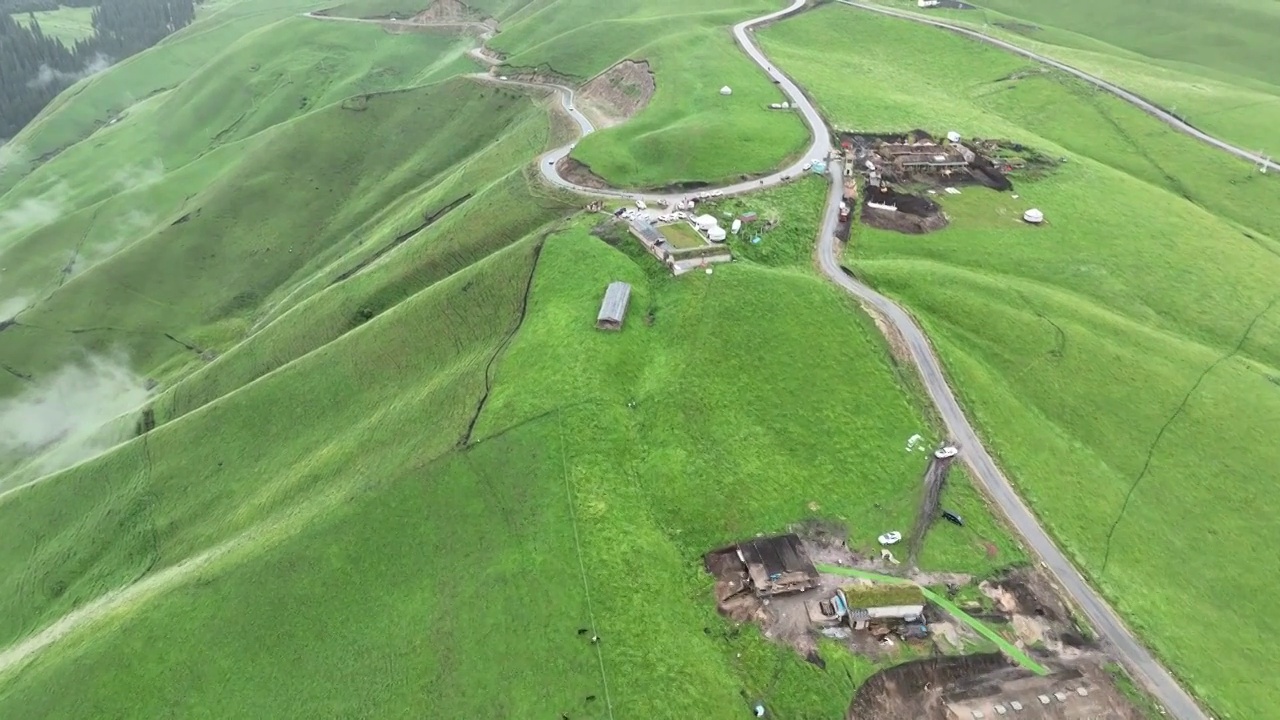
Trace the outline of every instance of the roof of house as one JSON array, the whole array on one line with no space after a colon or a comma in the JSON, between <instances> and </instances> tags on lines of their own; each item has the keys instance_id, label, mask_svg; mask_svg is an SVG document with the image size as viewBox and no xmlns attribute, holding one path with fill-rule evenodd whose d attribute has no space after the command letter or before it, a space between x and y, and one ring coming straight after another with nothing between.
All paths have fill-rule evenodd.
<instances>
[{"instance_id":1,"label":"roof of house","mask_svg":"<svg viewBox=\"0 0 1280 720\"><path fill-rule=\"evenodd\" d=\"M608 287L605 294L598 317L598 322L607 320L621 322L625 314L631 288L626 282L613 282Z\"/></svg>"},{"instance_id":2,"label":"roof of house","mask_svg":"<svg viewBox=\"0 0 1280 720\"><path fill-rule=\"evenodd\" d=\"M797 573L816 578L818 573L803 546L799 537L793 533L779 536L756 538L738 545L741 557L747 565L762 565L767 576Z\"/></svg>"},{"instance_id":3,"label":"roof of house","mask_svg":"<svg viewBox=\"0 0 1280 720\"><path fill-rule=\"evenodd\" d=\"M653 244L662 243L665 239L653 224L644 220L640 220L631 224L643 239Z\"/></svg>"},{"instance_id":4,"label":"roof of house","mask_svg":"<svg viewBox=\"0 0 1280 720\"><path fill-rule=\"evenodd\" d=\"M918 585L902 583L904 584L877 584L867 585L863 584L847 586L842 589L850 608L865 608L924 605L925 599L922 589Z\"/></svg>"}]
</instances>

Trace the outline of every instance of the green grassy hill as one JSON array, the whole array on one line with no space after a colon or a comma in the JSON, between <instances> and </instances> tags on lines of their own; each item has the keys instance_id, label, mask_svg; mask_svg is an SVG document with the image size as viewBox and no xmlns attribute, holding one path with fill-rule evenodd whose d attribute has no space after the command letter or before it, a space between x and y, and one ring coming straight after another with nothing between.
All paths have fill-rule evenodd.
<instances>
[{"instance_id":1,"label":"green grassy hill","mask_svg":"<svg viewBox=\"0 0 1280 720\"><path fill-rule=\"evenodd\" d=\"M1218 717L1251 718L1272 714L1280 695L1239 681L1274 667L1265 638L1278 613L1274 594L1277 494L1259 484L1280 458L1267 436L1280 417L1280 296L1273 278L1280 269L1280 222L1264 209L1280 203L1280 183L1243 163L1175 133L1118 100L1008 54L948 33L835 6L762 32L765 49L810 92L840 127L878 132L919 128L1011 139L1065 160L1040 179L1014 178L1017 197L971 188L941 201L952 222L945 231L916 238L861 228L849 253L857 272L913 309L938 349L961 397L1017 485L1080 566ZM1223 634L1202 620L1228 605L1256 623L1249 636ZM1049 223L1038 229L1019 222L1027 207L1043 209Z\"/></svg>"},{"instance_id":2,"label":"green grassy hill","mask_svg":"<svg viewBox=\"0 0 1280 720\"><path fill-rule=\"evenodd\" d=\"M1026 0L985 0L979 10L929 10L927 15L966 25L1065 62L1135 92L1168 109L1200 129L1264 154L1276 152L1272 129L1280 119L1280 66L1271 60L1272 40L1280 26L1280 11L1268 0L1214 0L1207 2L1102 2L1098 0L1071 0L1049 3ZM904 0L883 0L886 5L915 10L915 3Z\"/></svg>"},{"instance_id":3,"label":"green grassy hill","mask_svg":"<svg viewBox=\"0 0 1280 720\"><path fill-rule=\"evenodd\" d=\"M703 717L736 717L739 689L766 695L779 712L836 714L872 666L841 651L828 651L826 673L749 633L730 633L714 613L698 556L710 546L817 514L846 521L863 547L885 523L909 521L921 460L901 451L901 438L922 427L912 398L899 389L874 329L841 294L808 273L749 264L676 281L649 276L643 264L589 236L579 224L540 241L531 237L436 283L343 337L104 456L9 498L0 507L16 524L0 561L15 584L5 635L17 638L106 590L134 579L165 578L163 592L124 603L117 615L47 650L18 674L5 674L5 716L54 718L86 702L104 712L149 715L166 711L303 717L329 713L413 717L425 696L449 717L599 712L607 693L619 714L675 713ZM986 572L985 539L1004 548L999 564L1021 557L959 485L953 501L976 521L964 532L934 534L930 550L952 568ZM618 277L636 284L632 321L622 335L600 334L591 327L601 285ZM602 637L603 671L578 629L593 624ZM39 530L55 506L75 520L54 534ZM742 352L752 341L806 352L768 355ZM68 681L83 689L74 698L47 689ZM189 666L194 640L202 660ZM814 322L779 322L801 314Z\"/></svg>"},{"instance_id":4,"label":"green grassy hill","mask_svg":"<svg viewBox=\"0 0 1280 720\"><path fill-rule=\"evenodd\" d=\"M60 7L56 10L14 14L14 19L23 24L29 26L33 17L45 35L60 40L70 48L76 41L86 39L94 35L94 29L92 25L92 7Z\"/></svg>"},{"instance_id":5,"label":"green grassy hill","mask_svg":"<svg viewBox=\"0 0 1280 720\"><path fill-rule=\"evenodd\" d=\"M488 44L507 55L506 63L513 68L540 68L583 82L625 59L648 60L656 76L656 91L650 104L629 122L588 137L574 150L573 156L616 187L661 187L672 182L716 182L774 170L803 151L809 138L798 116L767 111L768 104L786 98L737 47L728 29L732 24L783 6L769 0L721 0L595 3L590 0L553 0L529 4L503 24L501 33ZM734 89L732 97L718 95L725 84Z\"/></svg>"},{"instance_id":6,"label":"green grassy hill","mask_svg":"<svg viewBox=\"0 0 1280 720\"><path fill-rule=\"evenodd\" d=\"M911 523L924 456L902 451L910 434L936 435L871 321L809 267L823 189L813 179L752 199L753 207L783 224L731 266L672 280L631 242L591 230L604 215L574 216L581 203L532 181L532 159L568 139L530 97L469 80L464 39L294 18L300 5L225 3L167 42L67 91L14 141L15 162L0 172L0 308L21 313L0 332L0 425L0 475L0 717L13 718L200 716L279 717L455 717L618 716L739 717L744 695L764 698L779 716L838 715L873 664L825 646L826 670L717 616L700 556L715 545L813 520L845 524L853 547L872 552L877 533ZM923 553L925 567L983 574L1026 559L959 473L946 498L969 524L935 529ZM592 327L603 285L619 278L636 287L626 330L602 334ZM488 4L514 22L548 4ZM599 654L578 631L600 632Z\"/></svg>"}]
</instances>

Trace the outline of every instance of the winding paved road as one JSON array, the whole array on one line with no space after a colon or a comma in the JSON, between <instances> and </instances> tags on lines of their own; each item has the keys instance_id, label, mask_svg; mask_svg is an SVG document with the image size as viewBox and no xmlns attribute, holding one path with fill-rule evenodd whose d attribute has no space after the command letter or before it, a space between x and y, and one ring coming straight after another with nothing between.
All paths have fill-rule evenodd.
<instances>
[{"instance_id":1,"label":"winding paved road","mask_svg":"<svg viewBox=\"0 0 1280 720\"><path fill-rule=\"evenodd\" d=\"M923 331L911 316L896 303L845 272L839 262L835 233L843 190L841 162L832 159L828 166L831 183L817 244L817 256L822 273L887 322L904 343L951 438L962 449L961 456L987 494L1087 617L1109 650L1156 697L1168 714L1181 720L1209 720L1207 715L1133 634L1110 607L1082 577L1037 520L996 465L961 408ZM788 8L737 24L732 30L737 43L781 88L801 114L814 139L807 153L790 166L767 177L720 188L722 194L739 194L777 185L802 172L805 160L827 157L831 149L831 132L817 110L796 84L776 69L749 36L754 28L803 10L806 0L795 0ZM844 0L844 4L961 33L1063 70L1125 99L1180 130L1245 159L1261 163L1262 158L1200 132L1135 95L1102 80L1016 46L966 29L887 9ZM675 202L689 193L652 193L585 187L561 178L556 165L572 151L573 143L547 152L537 160L545 181L586 195L638 200ZM574 120L583 136L596 130L588 118L575 108L573 89L565 86L509 80L482 75L483 81L555 90L566 113Z\"/></svg>"},{"instance_id":2,"label":"winding paved road","mask_svg":"<svg viewBox=\"0 0 1280 720\"><path fill-rule=\"evenodd\" d=\"M1058 61L1008 42L962 26L922 17L916 14L852 0L836 0L841 4L860 9L948 30L1036 61L1067 73L1108 92L1132 104L1181 132L1236 156L1272 170L1280 171L1280 164L1270 159L1231 144L1197 129L1174 115L1137 95L1114 84Z\"/></svg>"}]
</instances>

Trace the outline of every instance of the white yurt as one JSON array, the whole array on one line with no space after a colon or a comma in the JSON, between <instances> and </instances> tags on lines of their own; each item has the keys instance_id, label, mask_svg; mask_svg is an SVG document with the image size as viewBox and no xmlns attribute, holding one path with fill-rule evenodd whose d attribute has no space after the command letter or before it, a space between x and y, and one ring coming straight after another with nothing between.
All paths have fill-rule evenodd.
<instances>
[{"instance_id":1,"label":"white yurt","mask_svg":"<svg viewBox=\"0 0 1280 720\"><path fill-rule=\"evenodd\" d=\"M708 238L714 242L724 242L726 238L726 233L724 229L717 226L718 227L713 227L708 230Z\"/></svg>"},{"instance_id":2,"label":"white yurt","mask_svg":"<svg viewBox=\"0 0 1280 720\"><path fill-rule=\"evenodd\" d=\"M948 141L952 143L956 143L960 142L961 138L960 132L955 131L951 131L947 133L947 137Z\"/></svg>"},{"instance_id":3,"label":"white yurt","mask_svg":"<svg viewBox=\"0 0 1280 720\"><path fill-rule=\"evenodd\" d=\"M1031 224L1041 224L1044 220L1044 214L1040 210L1032 208L1023 213L1023 217L1024 221Z\"/></svg>"},{"instance_id":4,"label":"white yurt","mask_svg":"<svg viewBox=\"0 0 1280 720\"><path fill-rule=\"evenodd\" d=\"M710 229L718 226L718 219L709 214L705 214L693 218L694 222L698 229L705 232Z\"/></svg>"},{"instance_id":5,"label":"white yurt","mask_svg":"<svg viewBox=\"0 0 1280 720\"><path fill-rule=\"evenodd\" d=\"M729 86L725 86L720 89L720 95L728 96L732 94L732 90Z\"/></svg>"}]
</instances>

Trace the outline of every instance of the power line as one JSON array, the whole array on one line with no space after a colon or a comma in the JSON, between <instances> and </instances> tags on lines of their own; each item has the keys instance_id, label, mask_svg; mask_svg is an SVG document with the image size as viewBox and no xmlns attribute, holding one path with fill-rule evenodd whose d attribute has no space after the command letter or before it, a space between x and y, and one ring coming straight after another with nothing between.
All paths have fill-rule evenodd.
<instances>
[{"instance_id":1,"label":"power line","mask_svg":"<svg viewBox=\"0 0 1280 720\"><path fill-rule=\"evenodd\" d=\"M557 421L562 463L562 473L565 483L574 539L587 606L593 641L598 639L598 632L591 601L588 580L585 568L576 519L575 503L568 471L562 419L562 413L557 408ZM613 720L614 716L601 646L596 641L595 646L601 674L604 695L610 720Z\"/></svg>"}]
</instances>

